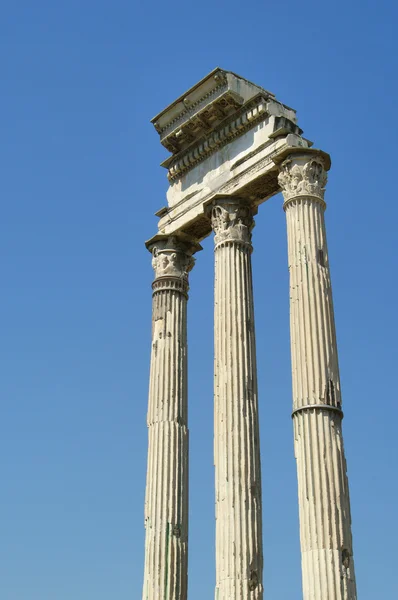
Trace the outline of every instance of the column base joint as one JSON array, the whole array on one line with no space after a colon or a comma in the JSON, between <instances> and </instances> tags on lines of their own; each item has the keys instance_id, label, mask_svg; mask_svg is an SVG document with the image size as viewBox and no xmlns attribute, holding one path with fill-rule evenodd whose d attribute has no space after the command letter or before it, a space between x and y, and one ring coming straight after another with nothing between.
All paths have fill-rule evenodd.
<instances>
[{"instance_id":1,"label":"column base joint","mask_svg":"<svg viewBox=\"0 0 398 600\"><path fill-rule=\"evenodd\" d=\"M341 408L329 405L323 404L309 404L304 406L296 408L292 413L292 418L297 414L304 411L313 409L324 410L336 413L342 418L344 417L344 414Z\"/></svg>"}]
</instances>

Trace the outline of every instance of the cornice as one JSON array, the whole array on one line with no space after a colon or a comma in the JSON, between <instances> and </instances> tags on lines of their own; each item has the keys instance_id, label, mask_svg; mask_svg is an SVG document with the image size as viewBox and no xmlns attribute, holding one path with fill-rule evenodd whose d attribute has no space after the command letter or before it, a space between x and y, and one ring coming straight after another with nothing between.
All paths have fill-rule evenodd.
<instances>
[{"instance_id":1,"label":"cornice","mask_svg":"<svg viewBox=\"0 0 398 600\"><path fill-rule=\"evenodd\" d=\"M241 107L260 95L273 101L274 95L266 90L231 72L217 68L178 98L151 120L160 137L161 144L169 150L174 157L179 153L187 150L205 139L229 119L236 116Z\"/></svg>"},{"instance_id":2,"label":"cornice","mask_svg":"<svg viewBox=\"0 0 398 600\"><path fill-rule=\"evenodd\" d=\"M202 96L195 102L190 102L187 97L179 99L184 105L184 109L173 119L169 123L163 127L160 126L155 117L152 121L157 132L162 135L178 126L178 124L186 118L188 114L195 110L199 110L212 101L222 91L227 90L227 79L225 73L220 71L213 76L218 79L219 83L215 88Z\"/></svg>"},{"instance_id":3,"label":"cornice","mask_svg":"<svg viewBox=\"0 0 398 600\"><path fill-rule=\"evenodd\" d=\"M164 109L157 114L156 116L151 119L151 123L156 126L156 122L160 120L163 116L167 114L173 106L178 105L187 96L202 86L205 82L219 74L220 72L225 73L220 67L216 67L209 73L187 91L183 94L179 96L176 100Z\"/></svg>"},{"instance_id":4,"label":"cornice","mask_svg":"<svg viewBox=\"0 0 398 600\"><path fill-rule=\"evenodd\" d=\"M216 129L205 139L200 143L184 152L179 153L176 157L171 157L162 163L162 166L168 167L168 178L171 182L179 178L186 172L231 141L256 125L259 121L264 120L267 115L267 100L264 96L259 96L244 107L229 120Z\"/></svg>"}]
</instances>

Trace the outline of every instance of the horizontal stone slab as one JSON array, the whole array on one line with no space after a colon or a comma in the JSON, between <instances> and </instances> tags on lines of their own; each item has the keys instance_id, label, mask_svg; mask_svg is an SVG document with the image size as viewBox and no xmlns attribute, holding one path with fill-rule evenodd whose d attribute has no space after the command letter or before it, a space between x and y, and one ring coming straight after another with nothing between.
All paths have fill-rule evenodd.
<instances>
[{"instance_id":1,"label":"horizontal stone slab","mask_svg":"<svg viewBox=\"0 0 398 600\"><path fill-rule=\"evenodd\" d=\"M167 193L167 204L156 213L159 218L158 235L165 236L184 234L198 241L206 237L212 231L207 209L216 197L231 195L247 200L256 207L280 191L277 178L279 170L277 164L291 151L310 148L313 143L301 136L302 132L298 125L295 111L277 100L273 94L233 73L217 68L158 115L152 120L160 136L161 143L171 151L172 155L161 164L168 170L169 187Z\"/></svg>"}]
</instances>

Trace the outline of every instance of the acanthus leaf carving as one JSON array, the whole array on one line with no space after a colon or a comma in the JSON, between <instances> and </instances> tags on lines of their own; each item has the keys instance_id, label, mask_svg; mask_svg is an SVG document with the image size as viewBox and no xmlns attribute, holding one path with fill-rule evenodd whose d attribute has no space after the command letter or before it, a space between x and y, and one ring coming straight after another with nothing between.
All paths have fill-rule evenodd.
<instances>
[{"instance_id":1,"label":"acanthus leaf carving","mask_svg":"<svg viewBox=\"0 0 398 600\"><path fill-rule=\"evenodd\" d=\"M215 233L215 244L228 240L251 244L251 232L254 226L254 222L252 210L249 205L243 204L238 201L220 201L212 209L211 217L212 227Z\"/></svg>"},{"instance_id":2,"label":"acanthus leaf carving","mask_svg":"<svg viewBox=\"0 0 398 600\"><path fill-rule=\"evenodd\" d=\"M324 199L325 188L327 181L327 174L322 156L294 155L286 159L282 164L278 179L279 184L282 189L285 201L287 201L293 198L303 196L313 196Z\"/></svg>"},{"instance_id":3,"label":"acanthus leaf carving","mask_svg":"<svg viewBox=\"0 0 398 600\"><path fill-rule=\"evenodd\" d=\"M186 280L188 279L188 274L194 266L195 260L191 254L184 249L184 244L179 242L176 238L172 237L165 241L158 242L152 249L152 266L155 272L155 278L164 277L174 277Z\"/></svg>"}]
</instances>

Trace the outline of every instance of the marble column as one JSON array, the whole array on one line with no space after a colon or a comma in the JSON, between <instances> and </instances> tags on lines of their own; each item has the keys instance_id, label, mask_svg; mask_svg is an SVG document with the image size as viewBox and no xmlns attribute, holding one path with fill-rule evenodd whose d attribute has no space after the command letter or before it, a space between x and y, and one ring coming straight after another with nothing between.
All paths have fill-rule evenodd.
<instances>
[{"instance_id":1,"label":"marble column","mask_svg":"<svg viewBox=\"0 0 398 600\"><path fill-rule=\"evenodd\" d=\"M143 600L187 600L188 542L188 439L187 416L187 325L188 273L193 265L192 253L199 246L172 239L161 239L151 246L155 276L153 286L152 328L152 343L149 397L147 418L149 433L145 518L146 537Z\"/></svg>"},{"instance_id":2,"label":"marble column","mask_svg":"<svg viewBox=\"0 0 398 600\"><path fill-rule=\"evenodd\" d=\"M324 196L329 158L323 153L312 150L287 157L281 166L279 181L284 197L284 208L287 219L289 271L290 275L290 315L293 397L293 413L295 456L297 464L303 592L304 600L353 600L357 598L354 570L349 493L342 433L342 404L332 294L324 216L325 205Z\"/></svg>"},{"instance_id":3,"label":"marble column","mask_svg":"<svg viewBox=\"0 0 398 600\"><path fill-rule=\"evenodd\" d=\"M262 574L263 564L262 546L261 479L258 412L255 336L251 260L251 231L254 223L252 209L245 202L232 198L215 200L212 210L212 225L215 235L215 396L214 414L215 424L214 440L216 503L216 600L260 600L263 596Z\"/></svg>"}]
</instances>

